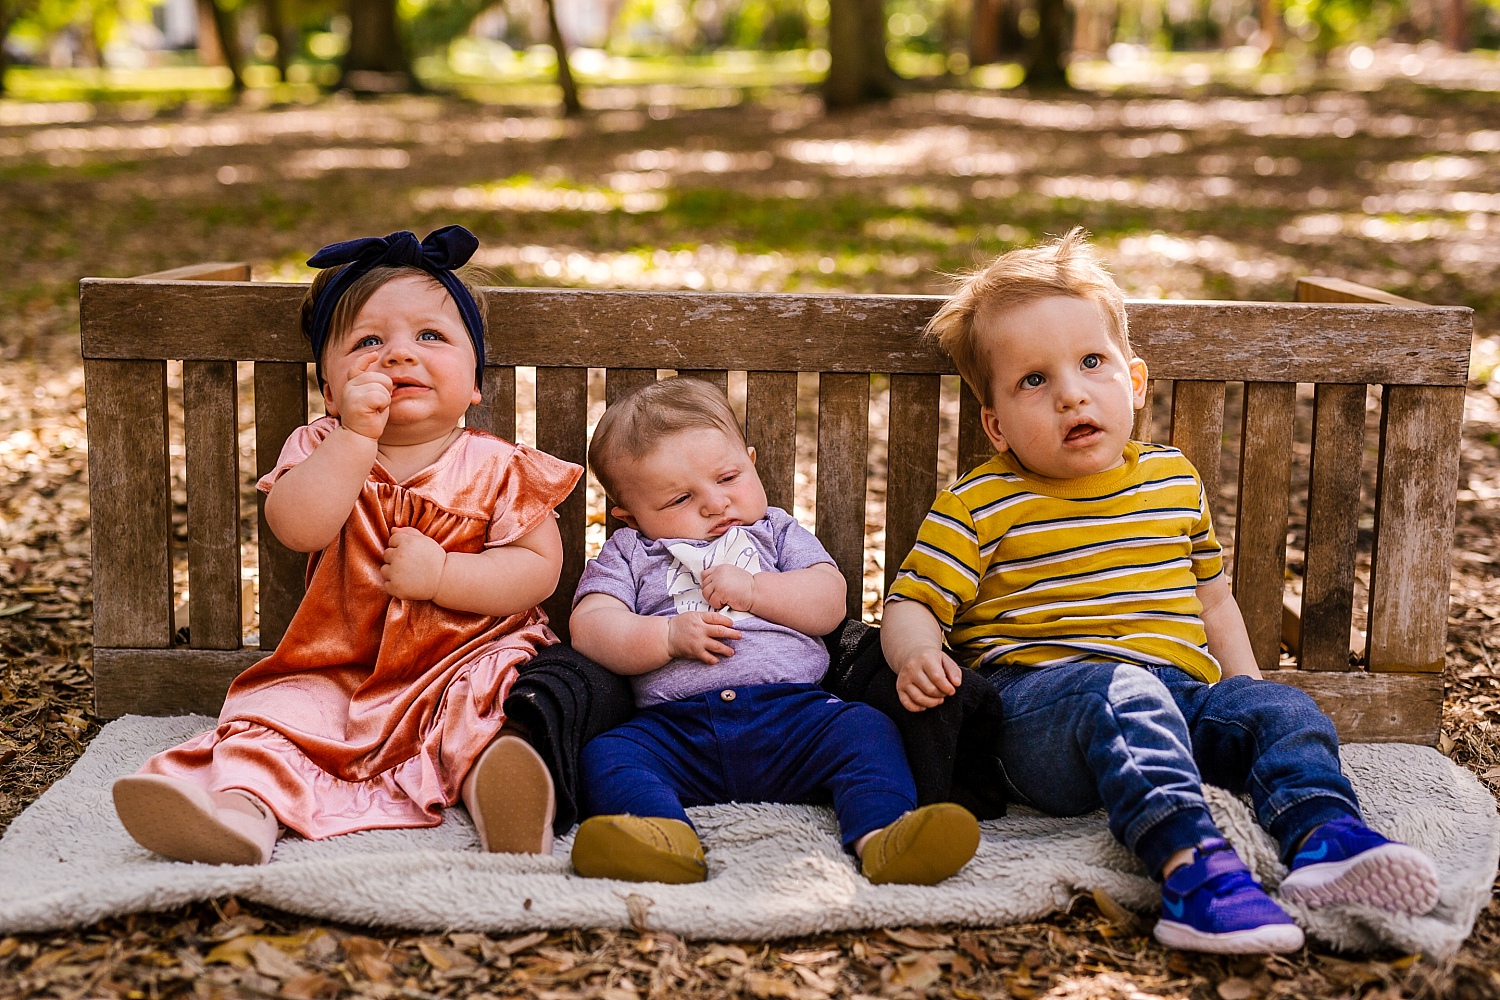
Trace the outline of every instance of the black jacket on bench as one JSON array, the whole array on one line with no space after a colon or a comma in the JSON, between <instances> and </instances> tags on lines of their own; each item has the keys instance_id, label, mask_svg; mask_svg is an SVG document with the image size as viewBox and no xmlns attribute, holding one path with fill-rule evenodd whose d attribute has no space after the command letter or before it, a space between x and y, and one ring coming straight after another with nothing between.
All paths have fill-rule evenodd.
<instances>
[{"instance_id":1,"label":"black jacket on bench","mask_svg":"<svg viewBox=\"0 0 1500 1000\"><path fill-rule=\"evenodd\" d=\"M1006 808L993 748L1001 725L1000 695L975 675L940 707L915 714L904 709L897 698L894 675L881 655L878 629L850 620L824 638L830 652L830 666L821 686L844 701L864 701L891 717L901 733L916 786L919 805L948 800L964 806L982 820L1003 815ZM580 819L578 759L583 746L594 737L629 720L636 713L629 679L612 673L565 645L555 645L542 650L522 667L503 705L507 718L523 729L553 775L556 797L555 834L564 834Z\"/></svg>"}]
</instances>

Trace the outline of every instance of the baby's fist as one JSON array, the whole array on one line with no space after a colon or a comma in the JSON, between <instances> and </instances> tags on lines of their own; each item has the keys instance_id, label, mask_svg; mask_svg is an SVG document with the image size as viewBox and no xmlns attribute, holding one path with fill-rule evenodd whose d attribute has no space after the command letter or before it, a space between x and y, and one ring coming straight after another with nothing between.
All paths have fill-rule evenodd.
<instances>
[{"instance_id":1,"label":"baby's fist","mask_svg":"<svg viewBox=\"0 0 1500 1000\"><path fill-rule=\"evenodd\" d=\"M748 612L752 610L754 595L754 575L742 568L728 563L722 563L705 570L702 576L701 590L707 603L716 610L728 607L737 611Z\"/></svg>"},{"instance_id":2,"label":"baby's fist","mask_svg":"<svg viewBox=\"0 0 1500 1000\"><path fill-rule=\"evenodd\" d=\"M735 629L730 618L717 612L691 611L667 618L667 650L670 658L696 660L710 665L717 664L720 658L734 656L734 651L727 641L741 639L743 634Z\"/></svg>"},{"instance_id":3,"label":"baby's fist","mask_svg":"<svg viewBox=\"0 0 1500 1000\"><path fill-rule=\"evenodd\" d=\"M438 592L446 559L446 552L439 543L413 528L401 527L393 531L384 554L382 573L386 592L393 597L409 600L433 600Z\"/></svg>"},{"instance_id":4,"label":"baby's fist","mask_svg":"<svg viewBox=\"0 0 1500 1000\"><path fill-rule=\"evenodd\" d=\"M903 663L898 671L896 685L899 701L908 711L917 712L940 705L947 697L955 694L962 681L962 669L948 656L939 649L922 650Z\"/></svg>"}]
</instances>

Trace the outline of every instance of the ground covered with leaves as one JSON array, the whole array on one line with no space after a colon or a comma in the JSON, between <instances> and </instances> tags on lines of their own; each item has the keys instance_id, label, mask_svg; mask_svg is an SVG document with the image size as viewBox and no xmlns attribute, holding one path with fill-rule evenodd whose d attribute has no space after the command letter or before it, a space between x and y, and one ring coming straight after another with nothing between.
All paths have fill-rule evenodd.
<instances>
[{"instance_id":1,"label":"ground covered with leaves","mask_svg":"<svg viewBox=\"0 0 1500 1000\"><path fill-rule=\"evenodd\" d=\"M69 768L99 728L91 709L91 591L83 384L77 344L77 279L90 275L130 275L207 260L250 260L257 278L307 279L302 261L321 244L356 235L461 222L478 233L499 282L593 287L938 292L941 274L1079 222L1091 228L1130 295L1288 299L1297 274L1334 274L1423 300L1474 306L1476 336L1460 477L1442 750L1500 790L1500 377L1500 95L1389 83L1375 90L1281 94L1171 89L1034 98L1007 92L927 91L848 116L823 116L815 99L795 90L698 95L642 89L576 121L437 97L279 107L4 105L0 129L0 529L0 830ZM513 996L630 998L671 996L1218 997L1500 997L1500 901L1491 904L1460 954L1446 961L1397 954L1355 959L1311 949L1283 958L1216 959L1170 953L1151 942L1148 919L1086 895L1047 922L990 930L896 928L765 944L684 942L660 933L574 931L513 937L467 934L417 936L325 924L230 900L111 920L72 932L0 938L0 996L129 997Z\"/></svg>"}]
</instances>

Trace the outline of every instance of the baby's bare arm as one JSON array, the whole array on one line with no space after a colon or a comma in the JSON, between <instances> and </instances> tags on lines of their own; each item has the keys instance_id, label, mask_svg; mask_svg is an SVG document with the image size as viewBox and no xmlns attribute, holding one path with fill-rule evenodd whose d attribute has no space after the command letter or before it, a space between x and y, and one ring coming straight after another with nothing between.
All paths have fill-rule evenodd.
<instances>
[{"instance_id":1,"label":"baby's bare arm","mask_svg":"<svg viewBox=\"0 0 1500 1000\"><path fill-rule=\"evenodd\" d=\"M812 636L822 636L838 627L844 621L846 585L842 574L832 564L820 563L800 570L751 574L745 570L729 564L714 566L704 572L702 586L705 599L714 608L729 607Z\"/></svg>"},{"instance_id":2,"label":"baby's bare arm","mask_svg":"<svg viewBox=\"0 0 1500 1000\"><path fill-rule=\"evenodd\" d=\"M743 637L727 616L713 612L689 612L672 616L645 616L634 613L621 600L605 594L592 593L585 596L574 609L570 621L570 640L576 650L615 673L628 676L642 674L660 668L674 659L694 659L711 665L735 652L728 642Z\"/></svg>"},{"instance_id":3,"label":"baby's bare arm","mask_svg":"<svg viewBox=\"0 0 1500 1000\"><path fill-rule=\"evenodd\" d=\"M1203 606L1202 616L1210 652L1219 663L1224 677L1247 675L1261 680L1262 675L1257 665L1244 620L1225 577L1222 573L1212 581L1196 586L1197 595Z\"/></svg>"},{"instance_id":4,"label":"baby's bare arm","mask_svg":"<svg viewBox=\"0 0 1500 1000\"><path fill-rule=\"evenodd\" d=\"M320 552L334 540L348 519L376 459L379 442L340 425L323 439L306 459L284 473L274 483L265 503L266 522L278 540L295 552Z\"/></svg>"},{"instance_id":5,"label":"baby's bare arm","mask_svg":"<svg viewBox=\"0 0 1500 1000\"><path fill-rule=\"evenodd\" d=\"M504 617L529 610L550 596L556 589L563 561L562 545L555 517L547 516L530 532L507 544L486 549L479 553L447 553L438 589L432 599L436 604L455 610Z\"/></svg>"},{"instance_id":6,"label":"baby's bare arm","mask_svg":"<svg viewBox=\"0 0 1500 1000\"><path fill-rule=\"evenodd\" d=\"M928 608L915 600L890 600L885 605L881 629L882 650L889 666L897 675L897 694L906 710L915 712L938 706L949 696L955 694L963 679L963 670L943 651L943 635L941 625Z\"/></svg>"}]
</instances>

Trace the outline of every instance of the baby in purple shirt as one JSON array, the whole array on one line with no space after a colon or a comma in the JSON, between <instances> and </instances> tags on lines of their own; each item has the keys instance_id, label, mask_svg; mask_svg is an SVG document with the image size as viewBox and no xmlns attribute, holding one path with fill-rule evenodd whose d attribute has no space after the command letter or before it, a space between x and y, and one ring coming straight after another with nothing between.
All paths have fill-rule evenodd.
<instances>
[{"instance_id":1,"label":"baby in purple shirt","mask_svg":"<svg viewBox=\"0 0 1500 1000\"><path fill-rule=\"evenodd\" d=\"M573 866L582 876L681 883L701 881L708 875L702 847L683 807L726 802L813 802L832 797L845 848L860 857L863 873L874 883L934 884L959 870L974 854L980 837L975 817L954 803L916 807L915 788L898 732L889 718L868 705L844 702L818 687L829 661L820 638L843 621L846 583L822 545L786 512L769 506L744 437L723 393L703 381L670 378L643 388L610 406L595 431L588 460L627 527L617 530L582 575L569 625L576 649L615 673L631 677L639 712L631 721L589 742L580 758L581 798L586 816L571 849Z\"/></svg>"}]
</instances>

